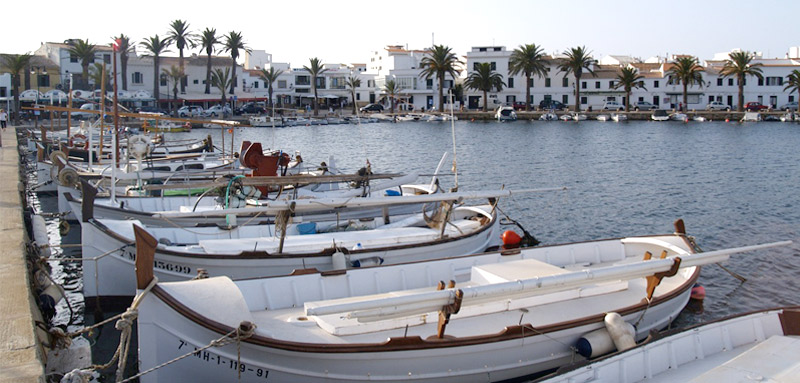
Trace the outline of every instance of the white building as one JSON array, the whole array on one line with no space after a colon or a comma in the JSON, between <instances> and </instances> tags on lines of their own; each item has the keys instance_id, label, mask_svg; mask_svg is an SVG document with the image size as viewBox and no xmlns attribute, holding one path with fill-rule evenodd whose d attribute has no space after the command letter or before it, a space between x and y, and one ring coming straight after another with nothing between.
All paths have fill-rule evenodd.
<instances>
[{"instance_id":1,"label":"white building","mask_svg":"<svg viewBox=\"0 0 800 383\"><path fill-rule=\"evenodd\" d=\"M394 80L401 90L398 101L400 110L430 110L438 106L438 79L434 76L427 78L421 75L423 70L420 65L421 60L428 54L428 50L410 50L401 46L393 45L380 50L372 52L367 68L367 73L374 75L374 84L367 86L375 91L370 97L370 102L382 102L385 106L389 105L384 88L387 81ZM446 74L443 92L444 98L455 83L455 79Z\"/></svg>"}]
</instances>

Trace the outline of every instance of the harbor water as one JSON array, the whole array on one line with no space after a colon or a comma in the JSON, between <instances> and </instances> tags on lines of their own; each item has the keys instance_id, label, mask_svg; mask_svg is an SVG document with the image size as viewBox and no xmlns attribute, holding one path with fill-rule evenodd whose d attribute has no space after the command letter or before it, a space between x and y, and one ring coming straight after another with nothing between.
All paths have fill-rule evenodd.
<instances>
[{"instance_id":1,"label":"harbor water","mask_svg":"<svg viewBox=\"0 0 800 383\"><path fill-rule=\"evenodd\" d=\"M747 279L743 283L715 265L704 267L699 283L707 289L703 313L685 311L676 322L679 327L742 312L776 306L800 304L800 284L796 277L800 268L800 149L800 125L791 123L658 122L632 121L621 123L589 121L573 122L520 121L507 123L457 121L454 128L459 191L567 187L565 191L518 194L499 203L503 212L515 219L545 245L605 238L673 232L673 221L682 217L689 233L705 251L782 240L796 241L790 247L733 256L724 266ZM447 171L453 163L453 135L450 122L407 122L354 125L300 126L281 128L235 128L233 149L238 152L242 139L262 143L263 147L301 153L306 164L317 165L333 156L336 167L345 172L355 172L369 161L374 172L432 173L444 152L449 152ZM59 279L69 291L73 310L82 313L80 262L54 262ZM167 139L204 138L209 134L219 148L225 133L226 152L231 150L231 132L217 128L167 134ZM55 211L55 197L41 197L40 202L44 211ZM64 242L80 243L79 227L75 223ZM451 175L441 178L442 187L451 188L457 178ZM65 324L69 316L62 308L56 320ZM50 233L57 238L57 222L50 220ZM78 249L66 250L64 256L76 256ZM72 326L80 326L84 317L80 316Z\"/></svg>"}]
</instances>

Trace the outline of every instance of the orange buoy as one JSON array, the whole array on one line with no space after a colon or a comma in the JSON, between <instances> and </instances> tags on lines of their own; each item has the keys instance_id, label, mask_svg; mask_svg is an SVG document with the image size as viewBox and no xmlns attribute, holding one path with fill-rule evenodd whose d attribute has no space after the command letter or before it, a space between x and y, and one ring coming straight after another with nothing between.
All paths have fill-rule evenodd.
<instances>
[{"instance_id":1,"label":"orange buoy","mask_svg":"<svg viewBox=\"0 0 800 383\"><path fill-rule=\"evenodd\" d=\"M691 293L690 297L693 299L698 300L703 300L705 297L706 293L704 287L698 284L695 284L693 288L691 289Z\"/></svg>"},{"instance_id":2,"label":"orange buoy","mask_svg":"<svg viewBox=\"0 0 800 383\"><path fill-rule=\"evenodd\" d=\"M504 248L511 248L518 247L521 241L521 237L517 233L512 230L506 230L501 234L501 238Z\"/></svg>"},{"instance_id":3,"label":"orange buoy","mask_svg":"<svg viewBox=\"0 0 800 383\"><path fill-rule=\"evenodd\" d=\"M726 123L730 122L730 121L727 117L725 120Z\"/></svg>"}]
</instances>

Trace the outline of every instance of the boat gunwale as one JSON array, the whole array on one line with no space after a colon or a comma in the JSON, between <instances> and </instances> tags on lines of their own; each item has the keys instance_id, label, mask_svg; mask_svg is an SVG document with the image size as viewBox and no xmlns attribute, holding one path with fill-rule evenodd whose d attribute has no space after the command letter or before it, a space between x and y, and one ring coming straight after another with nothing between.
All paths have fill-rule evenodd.
<instances>
[{"instance_id":1,"label":"boat gunwale","mask_svg":"<svg viewBox=\"0 0 800 383\"><path fill-rule=\"evenodd\" d=\"M412 336L396 338L392 337L382 343L324 344L279 340L256 334L242 341L250 344L288 351L308 353L357 353L407 351L429 349L471 346L501 342L530 337L603 322L606 312L535 328L529 323L506 327L497 333L464 337L445 337L441 340L434 337L426 339L416 336ZM222 335L232 332L234 328L209 319L184 305L156 284L150 292L179 315L210 331ZM649 303L645 297L638 303L615 310L622 316L633 314L666 303L690 290L699 277L701 267L697 265L692 275L687 278L685 282L663 296L654 297ZM645 235L625 238L652 237L672 235L681 237L694 254L694 248L685 235L674 233L673 234ZM549 247L617 240L624 238L611 238L606 239L576 242L565 244L557 244L541 247ZM240 280L251 280L260 278L248 278ZM403 264L424 262L418 261Z\"/></svg>"},{"instance_id":2,"label":"boat gunwale","mask_svg":"<svg viewBox=\"0 0 800 383\"><path fill-rule=\"evenodd\" d=\"M208 254L192 252L183 252L156 247L156 254L185 258L212 259L220 259L231 260L233 256L237 259L269 259L280 258L285 259L330 256L338 250L346 254L362 254L392 251L432 246L468 239L472 239L493 228L498 220L497 210L492 208L490 221L483 225L480 229L466 235L451 236L421 243L402 244L357 250L350 249L329 247L316 252L296 253L269 253L265 251L249 251L245 250L238 253L214 254ZM91 218L86 222L94 226L103 233L118 242L134 246L134 242L117 234L95 218Z\"/></svg>"}]
</instances>

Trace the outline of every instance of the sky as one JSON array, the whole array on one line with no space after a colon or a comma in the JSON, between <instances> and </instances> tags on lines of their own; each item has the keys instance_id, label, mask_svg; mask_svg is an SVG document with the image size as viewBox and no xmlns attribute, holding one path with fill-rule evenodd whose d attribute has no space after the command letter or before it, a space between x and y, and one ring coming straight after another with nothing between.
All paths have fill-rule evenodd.
<instances>
[{"instance_id":1,"label":"sky","mask_svg":"<svg viewBox=\"0 0 800 383\"><path fill-rule=\"evenodd\" d=\"M274 62L290 63L294 67L308 65L309 58L318 57L325 63L367 63L372 53L389 45L401 45L413 49L423 49L434 44L450 46L457 55L464 55L474 46L497 45L512 50L522 44L534 43L543 47L546 53L557 53L576 46L585 46L596 59L611 54L646 58L676 54L692 54L703 60L736 48L763 53L764 57L785 57L789 47L800 46L800 1L682 0L659 1L507 0L417 1L330 1L305 0L297 1L155 1L151 0L121 1L83 0L79 2L40 0L33 3L10 1L0 6L0 27L4 32L0 44L0 53L32 53L44 42L61 42L70 38L88 39L93 44L106 44L122 32L136 42L153 35L166 36L171 20L186 20L193 32L215 27L219 36L232 31L241 32L247 47L272 53ZM178 55L173 46L169 55Z\"/></svg>"}]
</instances>

